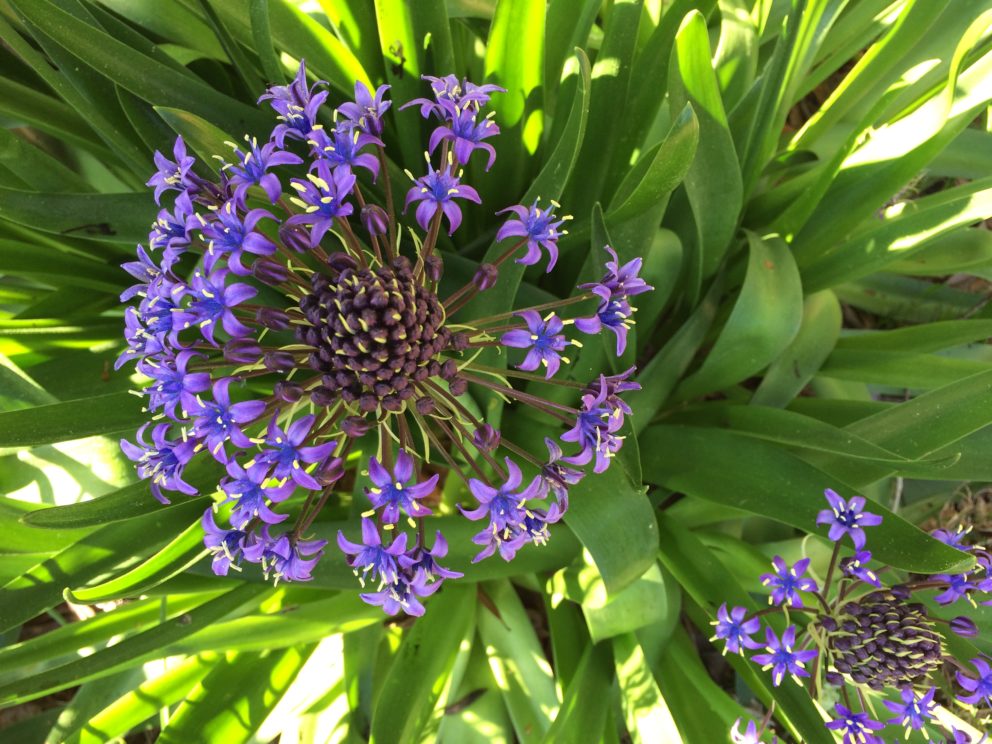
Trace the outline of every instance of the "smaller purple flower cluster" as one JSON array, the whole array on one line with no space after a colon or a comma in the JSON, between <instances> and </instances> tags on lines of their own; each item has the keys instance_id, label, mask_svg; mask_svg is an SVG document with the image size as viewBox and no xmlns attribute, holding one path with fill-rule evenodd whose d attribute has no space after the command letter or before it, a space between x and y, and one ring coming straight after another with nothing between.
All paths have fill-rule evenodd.
<instances>
[{"instance_id":1,"label":"smaller purple flower cluster","mask_svg":"<svg viewBox=\"0 0 992 744\"><path fill-rule=\"evenodd\" d=\"M963 533L936 532L933 536L976 557L977 569L964 574L930 576L921 581L886 588L871 567L865 528L880 525L882 518L865 510L866 500L858 495L847 500L828 488L824 493L830 507L819 512L816 523L827 527L835 548L822 587L806 574L811 562L806 557L791 565L776 555L772 562L773 570L760 578L770 592L768 609L751 614L746 607L721 605L716 614L714 639L724 641L724 654L759 650L750 659L771 673L773 685L779 686L787 676L805 680L814 699L827 683L841 688L845 703L833 703L834 717L824 725L841 736L844 744L882 744L884 740L878 733L888 726L904 727L907 738L913 731L927 733L935 724L937 686L928 680L945 664L956 667L954 675L960 689L955 701L966 706L992 705L992 666L982 657L970 660L975 673L944 654L936 619L929 616L924 604L909 602L912 591L940 590L934 600L945 605L966 597L974 606L973 592L987 591L988 553L982 549L965 547ZM866 692L881 692L898 691L898 699L881 700L894 716L878 721L865 698ZM742 733L739 720L730 735L733 742L760 742L771 715L758 728L752 720ZM762 629L762 617L772 612L784 612L788 624L780 636L770 627L764 627L764 644L754 638ZM944 623L953 633L974 637L979 631L973 620L963 616ZM853 554L840 559L841 543L848 536L856 549ZM809 624L789 623L790 611L811 617ZM971 742L965 733L952 729L948 742ZM849 690L855 689L863 707L853 709ZM841 577L834 593L830 591L837 566Z\"/></svg>"}]
</instances>

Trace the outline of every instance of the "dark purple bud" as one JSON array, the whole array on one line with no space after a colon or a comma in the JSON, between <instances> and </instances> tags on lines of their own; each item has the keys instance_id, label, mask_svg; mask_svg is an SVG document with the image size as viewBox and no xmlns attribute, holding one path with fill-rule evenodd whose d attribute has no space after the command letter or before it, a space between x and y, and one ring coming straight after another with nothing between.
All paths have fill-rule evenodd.
<instances>
[{"instance_id":1,"label":"dark purple bud","mask_svg":"<svg viewBox=\"0 0 992 744\"><path fill-rule=\"evenodd\" d=\"M838 627L838 623L833 617L825 616L820 619L820 624L822 628L829 632L836 631Z\"/></svg>"},{"instance_id":2,"label":"dark purple bud","mask_svg":"<svg viewBox=\"0 0 992 744\"><path fill-rule=\"evenodd\" d=\"M344 472L342 461L340 458L334 457L326 460L319 464L312 474L315 479L323 485L326 486L333 484L343 476Z\"/></svg>"},{"instance_id":3,"label":"dark purple bud","mask_svg":"<svg viewBox=\"0 0 992 744\"><path fill-rule=\"evenodd\" d=\"M303 394L303 389L300 384L289 381L279 381L275 383L273 390L275 397L287 403L294 403L300 400Z\"/></svg>"},{"instance_id":4,"label":"dark purple bud","mask_svg":"<svg viewBox=\"0 0 992 744\"><path fill-rule=\"evenodd\" d=\"M440 376L445 380L451 381L458 372L458 363L453 359L447 359L441 366Z\"/></svg>"},{"instance_id":5,"label":"dark purple bud","mask_svg":"<svg viewBox=\"0 0 992 744\"><path fill-rule=\"evenodd\" d=\"M261 282L271 286L277 286L287 281L290 273L288 269L283 265L273 260L266 258L257 258L252 265L252 275Z\"/></svg>"},{"instance_id":6,"label":"dark purple bud","mask_svg":"<svg viewBox=\"0 0 992 744\"><path fill-rule=\"evenodd\" d=\"M457 377L449 383L449 390L452 395L459 396L467 392L468 386L468 381L461 377Z\"/></svg>"},{"instance_id":7,"label":"dark purple bud","mask_svg":"<svg viewBox=\"0 0 992 744\"><path fill-rule=\"evenodd\" d=\"M492 264L481 264L477 270L473 278L473 283L479 291L485 291L492 287L498 280L498 269Z\"/></svg>"},{"instance_id":8,"label":"dark purple bud","mask_svg":"<svg viewBox=\"0 0 992 744\"><path fill-rule=\"evenodd\" d=\"M364 418L359 416L349 416L341 423L341 428L345 435L351 438L359 438L365 435L371 428L372 424Z\"/></svg>"},{"instance_id":9,"label":"dark purple bud","mask_svg":"<svg viewBox=\"0 0 992 744\"><path fill-rule=\"evenodd\" d=\"M266 307L260 307L256 312L256 321L262 326L271 330L279 331L289 329L289 316L285 311L274 308Z\"/></svg>"},{"instance_id":10,"label":"dark purple bud","mask_svg":"<svg viewBox=\"0 0 992 744\"><path fill-rule=\"evenodd\" d=\"M443 274L443 261L438 255L429 255L424 261L425 273L428 279L434 282L439 282Z\"/></svg>"},{"instance_id":11,"label":"dark purple bud","mask_svg":"<svg viewBox=\"0 0 992 744\"><path fill-rule=\"evenodd\" d=\"M417 412L421 415L433 415L437 410L436 403L431 397L421 397L416 400L415 405Z\"/></svg>"},{"instance_id":12,"label":"dark purple bud","mask_svg":"<svg viewBox=\"0 0 992 744\"><path fill-rule=\"evenodd\" d=\"M842 675L836 672L825 672L825 678L828 683L835 686L840 686L844 684L844 679Z\"/></svg>"},{"instance_id":13,"label":"dark purple bud","mask_svg":"<svg viewBox=\"0 0 992 744\"><path fill-rule=\"evenodd\" d=\"M958 635L964 637L974 637L978 635L978 628L975 622L971 619L965 616L954 617L950 622L951 630Z\"/></svg>"},{"instance_id":14,"label":"dark purple bud","mask_svg":"<svg viewBox=\"0 0 992 744\"><path fill-rule=\"evenodd\" d=\"M409 259L405 256L400 255L393 258L391 262L391 265L394 270L398 272L406 272L412 270L412 265Z\"/></svg>"},{"instance_id":15,"label":"dark purple bud","mask_svg":"<svg viewBox=\"0 0 992 744\"><path fill-rule=\"evenodd\" d=\"M312 247L309 231L293 226L284 224L280 226L278 233L280 240L285 246L299 253L303 253L308 252Z\"/></svg>"},{"instance_id":16,"label":"dark purple bud","mask_svg":"<svg viewBox=\"0 0 992 744\"><path fill-rule=\"evenodd\" d=\"M327 263L331 268L339 272L349 269L357 269L358 264L355 258L344 252L335 252L328 255ZM322 291L322 290L315 287L315 291Z\"/></svg>"},{"instance_id":17,"label":"dark purple bud","mask_svg":"<svg viewBox=\"0 0 992 744\"><path fill-rule=\"evenodd\" d=\"M469 347L469 335L463 332L458 332L451 335L450 348L456 351L463 351Z\"/></svg>"},{"instance_id":18,"label":"dark purple bud","mask_svg":"<svg viewBox=\"0 0 992 744\"><path fill-rule=\"evenodd\" d=\"M224 347L223 353L226 361L235 364L250 364L257 363L262 355L262 351L259 345L253 340L249 338L240 338L229 341Z\"/></svg>"},{"instance_id":19,"label":"dark purple bud","mask_svg":"<svg viewBox=\"0 0 992 744\"><path fill-rule=\"evenodd\" d=\"M320 386L311 391L311 400L316 405L327 407L336 402L340 397L336 392L325 386Z\"/></svg>"},{"instance_id":20,"label":"dark purple bud","mask_svg":"<svg viewBox=\"0 0 992 744\"><path fill-rule=\"evenodd\" d=\"M388 227L388 216L384 209L374 204L368 204L361 209L360 218L362 223L371 236L386 235Z\"/></svg>"},{"instance_id":21,"label":"dark purple bud","mask_svg":"<svg viewBox=\"0 0 992 744\"><path fill-rule=\"evenodd\" d=\"M283 351L267 351L263 356L263 363L266 368L273 372L288 372L296 366L296 361L294 357L291 353Z\"/></svg>"},{"instance_id":22,"label":"dark purple bud","mask_svg":"<svg viewBox=\"0 0 992 744\"><path fill-rule=\"evenodd\" d=\"M911 591L905 585L894 585L888 590L892 595L898 599L907 600L911 597Z\"/></svg>"},{"instance_id":23,"label":"dark purple bud","mask_svg":"<svg viewBox=\"0 0 992 744\"><path fill-rule=\"evenodd\" d=\"M472 440L474 445L479 449L483 451L490 452L494 451L499 445L501 438L501 433L489 424L484 424L474 431Z\"/></svg>"}]
</instances>

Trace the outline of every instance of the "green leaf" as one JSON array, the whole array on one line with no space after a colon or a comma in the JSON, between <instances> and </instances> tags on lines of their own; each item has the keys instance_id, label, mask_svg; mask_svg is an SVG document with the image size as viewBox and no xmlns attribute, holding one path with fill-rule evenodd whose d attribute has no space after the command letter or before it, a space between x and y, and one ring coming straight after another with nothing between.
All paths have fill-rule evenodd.
<instances>
[{"instance_id":1,"label":"green leaf","mask_svg":"<svg viewBox=\"0 0 992 744\"><path fill-rule=\"evenodd\" d=\"M80 721L80 725L65 732L63 740L66 744L100 744L123 736L163 709L175 705L185 698L210 671L218 660L215 656L196 656L184 660L160 674L146 680L99 711L87 721Z\"/></svg>"},{"instance_id":2,"label":"green leaf","mask_svg":"<svg viewBox=\"0 0 992 744\"><path fill-rule=\"evenodd\" d=\"M261 713L274 707L290 685L313 650L312 646L260 655L235 654L218 662L210 672L201 679L176 710L157 740L163 744L178 744L196 740L238 743L250 741L265 717Z\"/></svg>"},{"instance_id":3,"label":"green leaf","mask_svg":"<svg viewBox=\"0 0 992 744\"><path fill-rule=\"evenodd\" d=\"M156 657L160 649L213 623L247 603L254 601L268 589L253 585L242 585L184 614L181 618L164 623L123 640L115 645L59 667L14 683L0 685L0 701L4 704L35 699L126 668L142 664L145 660Z\"/></svg>"},{"instance_id":4,"label":"green leaf","mask_svg":"<svg viewBox=\"0 0 992 744\"><path fill-rule=\"evenodd\" d=\"M823 490L831 487L849 496L851 487L778 447L727 431L683 426L655 426L644 433L653 444L643 461L646 480L689 495L752 512L812 533L823 533L824 529L816 525L817 514L824 507ZM963 567L961 553L939 542L874 501L869 508L883 517L882 525L871 530L872 552L876 559L893 566L918 573L939 573ZM712 462L720 462L720 468L712 468Z\"/></svg>"},{"instance_id":5,"label":"green leaf","mask_svg":"<svg viewBox=\"0 0 992 744\"><path fill-rule=\"evenodd\" d=\"M215 173L220 173L218 164L214 157L231 149L226 143L236 139L208 121L192 113L179 109L160 106L155 106L155 110L159 115L177 134L181 135L192 150L199 155L201 161Z\"/></svg>"},{"instance_id":6,"label":"green leaf","mask_svg":"<svg viewBox=\"0 0 992 744\"><path fill-rule=\"evenodd\" d=\"M9 169L31 188L40 191L88 191L92 189L87 182L57 159L5 128L0 128L0 164Z\"/></svg>"},{"instance_id":7,"label":"green leaf","mask_svg":"<svg viewBox=\"0 0 992 744\"><path fill-rule=\"evenodd\" d=\"M612 643L616 671L627 730L634 744L647 744L658 740L678 744L682 741L671 712L647 662L644 652L636 636L632 633L615 636Z\"/></svg>"},{"instance_id":8,"label":"green leaf","mask_svg":"<svg viewBox=\"0 0 992 744\"><path fill-rule=\"evenodd\" d=\"M77 439L98 434L122 433L135 430L146 418L141 411L141 400L135 396L125 392L41 406L29 409L0 413L0 447L23 447Z\"/></svg>"},{"instance_id":9,"label":"green leaf","mask_svg":"<svg viewBox=\"0 0 992 744\"><path fill-rule=\"evenodd\" d=\"M13 5L29 20L44 29L45 33L62 47L98 70L108 78L151 104L167 106L188 110L216 123L224 128L240 132L262 132L272 127L265 114L219 92L192 75L163 64L53 5L49 0L12 0Z\"/></svg>"},{"instance_id":10,"label":"green leaf","mask_svg":"<svg viewBox=\"0 0 992 744\"><path fill-rule=\"evenodd\" d=\"M823 291L806 296L804 300L801 325L795 337L776 360L768 368L750 401L752 405L783 407L799 395L820 368L833 349L840 333L842 322L841 308L836 296L831 291Z\"/></svg>"},{"instance_id":11,"label":"green leaf","mask_svg":"<svg viewBox=\"0 0 992 744\"><path fill-rule=\"evenodd\" d=\"M508 711L518 738L523 743L538 741L548 729L558 712L560 703L555 687L555 679L532 623L513 586L507 581L485 583L480 589L491 602L498 615L483 605L478 616L478 632L485 649L491 672Z\"/></svg>"},{"instance_id":12,"label":"green leaf","mask_svg":"<svg viewBox=\"0 0 992 744\"><path fill-rule=\"evenodd\" d=\"M639 433L652 422L687 369L703 343L718 311L723 287L722 277L718 274L697 308L659 352L653 357L638 375L640 379L651 380L651 385L642 385L641 390L631 392L628 396L628 402L636 413L632 418L634 431Z\"/></svg>"},{"instance_id":13,"label":"green leaf","mask_svg":"<svg viewBox=\"0 0 992 744\"><path fill-rule=\"evenodd\" d=\"M634 484L622 467L614 466L600 474L590 474L569 491L569 509L563 519L590 554L605 584L608 593L615 594L635 581L654 563L657 550L657 538L653 510L642 486Z\"/></svg>"},{"instance_id":14,"label":"green leaf","mask_svg":"<svg viewBox=\"0 0 992 744\"><path fill-rule=\"evenodd\" d=\"M5 219L46 232L71 237L83 237L99 240L132 244L145 241L155 216L155 206L150 193L93 194L87 193L40 193L0 188L0 213ZM127 279L121 274L121 285Z\"/></svg>"},{"instance_id":15,"label":"green leaf","mask_svg":"<svg viewBox=\"0 0 992 744\"><path fill-rule=\"evenodd\" d=\"M203 546L203 527L199 518L155 554L137 566L120 575L94 586L86 586L66 591L66 599L81 604L92 604L136 596L180 573L208 553Z\"/></svg>"},{"instance_id":16,"label":"green leaf","mask_svg":"<svg viewBox=\"0 0 992 744\"><path fill-rule=\"evenodd\" d=\"M382 683L371 722L371 742L383 744L415 741L430 717L446 677L450 673L460 646L469 638L476 621L476 611L473 588L451 584L431 602L430 611L416 622L404 638Z\"/></svg>"},{"instance_id":17,"label":"green leaf","mask_svg":"<svg viewBox=\"0 0 992 744\"><path fill-rule=\"evenodd\" d=\"M989 364L980 360L951 358L943 356L891 351L871 351L860 349L836 349L825 362L819 373L822 377L886 385L898 388L931 389L947 385L987 369Z\"/></svg>"},{"instance_id":18,"label":"green leaf","mask_svg":"<svg viewBox=\"0 0 992 744\"><path fill-rule=\"evenodd\" d=\"M690 104L699 122L699 144L693 161L685 176L685 186L694 219L694 227L682 233L690 266L686 268L697 293L703 277L710 276L717 268L735 234L743 198L741 174L715 73L712 67L708 33L704 16L694 10L683 20L678 32L670 71L671 83L669 87L673 110Z\"/></svg>"},{"instance_id":19,"label":"green leaf","mask_svg":"<svg viewBox=\"0 0 992 744\"><path fill-rule=\"evenodd\" d=\"M566 691L561 710L543 739L545 743L568 741L599 741L605 724L611 699L612 673L609 647L605 644L588 645L574 677Z\"/></svg>"},{"instance_id":20,"label":"green leaf","mask_svg":"<svg viewBox=\"0 0 992 744\"><path fill-rule=\"evenodd\" d=\"M788 247L781 239L774 237L764 240L748 232L750 250L747 271L741 292L724 327L700 369L684 381L675 392L676 399L685 400L725 388L763 370L786 349L799 331L802 309L802 289L798 272Z\"/></svg>"},{"instance_id":21,"label":"green leaf","mask_svg":"<svg viewBox=\"0 0 992 744\"><path fill-rule=\"evenodd\" d=\"M887 270L898 273L923 276L946 275L986 266L992 264L992 233L983 228L970 228L954 231L930 240L912 255L896 259L888 265ZM988 136L992 141L992 133Z\"/></svg>"}]
</instances>

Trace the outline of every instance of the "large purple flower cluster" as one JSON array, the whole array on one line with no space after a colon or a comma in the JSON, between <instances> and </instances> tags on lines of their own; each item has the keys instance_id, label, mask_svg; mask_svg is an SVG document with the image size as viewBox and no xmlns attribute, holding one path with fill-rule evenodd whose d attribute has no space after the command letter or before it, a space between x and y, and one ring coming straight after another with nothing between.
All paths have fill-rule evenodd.
<instances>
[{"instance_id":1,"label":"large purple flower cluster","mask_svg":"<svg viewBox=\"0 0 992 744\"><path fill-rule=\"evenodd\" d=\"M871 566L872 554L864 549L868 538L865 528L880 525L882 518L865 510L867 501L858 495L846 500L831 489L824 491L829 507L818 514L817 523L826 527L834 548L822 585L806 574L811 560L805 557L792 565L775 555L771 571L760 579L770 590L769 607L752 613L742 606L718 608L714 639L724 642L724 652L758 651L750 659L771 673L773 685L779 686L787 676L806 683L810 696L826 705L840 697L844 702L833 702L834 717L824 724L847 744L884 744L880 732L888 726L904 728L907 739L914 731L928 740L937 729L938 684L949 690L952 678L958 683L957 695L944 698L962 706L962 714L981 726L992 703L992 668L982 656L970 660L973 670L945 652L945 638L948 631L967 638L979 634L975 621L964 615L946 621L932 615L923 602L913 601L913 593L930 592L937 603L947 605L964 598L975 605L974 593L992 589L988 576L992 558L984 549L966 547L963 535L936 531L933 536L976 557L976 569L964 574L929 576L886 587ZM742 735L739 721L730 738L758 743L770 720L770 713L759 729L752 720ZM763 622L766 616L782 613L786 620L781 636ZM970 735L956 729L946 732L948 742L968 744ZM841 559L841 545L848 536L855 552ZM893 716L880 720L875 711L883 705ZM878 695L887 697L872 705L871 697ZM763 630L763 642L754 638Z\"/></svg>"},{"instance_id":2,"label":"large purple flower cluster","mask_svg":"<svg viewBox=\"0 0 992 744\"><path fill-rule=\"evenodd\" d=\"M482 548L475 561L496 554L509 561L525 544L542 544L568 507L568 489L583 477L586 464L601 473L622 445L621 428L630 409L620 396L639 387L630 380L634 369L583 384L555 378L568 360L569 330L592 335L609 328L622 354L632 320L631 297L651 289L639 276L640 259L622 265L612 247L600 282L580 285L576 297L482 318L460 317L475 296L496 284L505 261L554 266L564 221L555 202L513 205L496 238L509 244L500 257L442 300L438 295L444 265L437 246L443 220L450 235L460 228L464 203L482 201L460 170L481 149L487 169L493 164L498 126L484 111L498 86L473 84L453 76L429 77L431 96L408 102L436 124L428 143L426 174L415 176L403 202L422 231L400 249L401 215L397 215L385 148L388 85L373 91L356 82L354 99L331 109L324 83L309 81L303 62L292 84L270 88L260 99L275 110L278 122L265 143L248 137L212 179L177 137L171 156L155 153L157 170L148 183L157 199L176 194L126 269L139 282L124 293L126 347L117 364L133 361L150 382L143 390L150 420L123 449L163 503L168 492L196 493L185 472L193 458L214 459L225 471L216 488L225 498L204 514L205 542L218 575L254 562L276 580L306 581L327 546L310 529L349 471L368 474L360 543L339 534L338 545L364 587L366 601L392 613L422 614L422 599L459 574L440 565L448 544L439 532L428 547L424 518L451 507L440 504L439 481L452 475L462 479L476 504L457 505L466 518L484 523L473 541ZM471 385L544 412L561 427L540 454L514 443L481 418L467 394ZM477 363L481 350L503 348L517 370ZM577 402L569 406L540 393L542 384L573 388ZM586 304L586 314L560 315Z\"/></svg>"}]
</instances>

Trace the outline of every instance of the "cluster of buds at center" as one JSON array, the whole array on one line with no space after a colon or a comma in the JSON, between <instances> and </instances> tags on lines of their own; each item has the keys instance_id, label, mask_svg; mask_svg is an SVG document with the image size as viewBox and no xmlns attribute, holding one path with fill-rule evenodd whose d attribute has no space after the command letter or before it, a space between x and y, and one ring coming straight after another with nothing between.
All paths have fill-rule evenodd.
<instances>
[{"instance_id":1,"label":"cluster of buds at center","mask_svg":"<svg viewBox=\"0 0 992 744\"><path fill-rule=\"evenodd\" d=\"M124 266L139 282L121 298L138 302L125 311L127 347L118 364L132 360L152 382L140 392L156 425L121 445L162 501L166 492L197 493L183 473L194 457L213 457L227 472L217 485L230 507L229 525L218 524L215 509L205 512L203 523L217 574L255 563L278 580L307 581L327 545L310 531L350 468L368 477L359 543L340 533L337 544L367 591L362 597L389 612L423 613L421 600L459 574L440 565L448 546L440 532L431 541L425 520L432 514L456 509L440 502L441 479L461 479L465 498L457 512L483 523L474 538L480 560L496 553L508 561L526 544L543 544L568 507L568 491L590 470L603 472L622 445L626 391L637 389L632 370L589 380L565 380L566 348L582 345L574 335L612 333L622 354L634 316L630 298L651 289L639 276L640 258L623 262L609 245L601 280L580 286L572 297L493 314L472 313L475 298L497 284L507 261L553 268L565 222L553 200L511 206L496 234L496 256L462 285L444 285L443 234L458 231L465 202L482 203L477 190L462 182L462 168L481 149L489 169L497 153L489 141L500 129L484 110L498 88L448 77L427 77L431 96L409 102L438 123L429 140L425 175L414 176L400 215L384 146L390 135L388 85L373 91L356 82L355 99L330 110L323 82L311 83L302 62L292 84L270 88L261 98L275 109L278 121L264 145L249 137L217 180L207 179L180 137L171 158L156 152L155 199L176 191L174 206L162 210L138 259ZM543 412L549 434L540 452L513 442L481 417L471 389ZM546 395L550 385L564 388L570 395ZM401 224L408 209L417 228Z\"/></svg>"}]
</instances>

